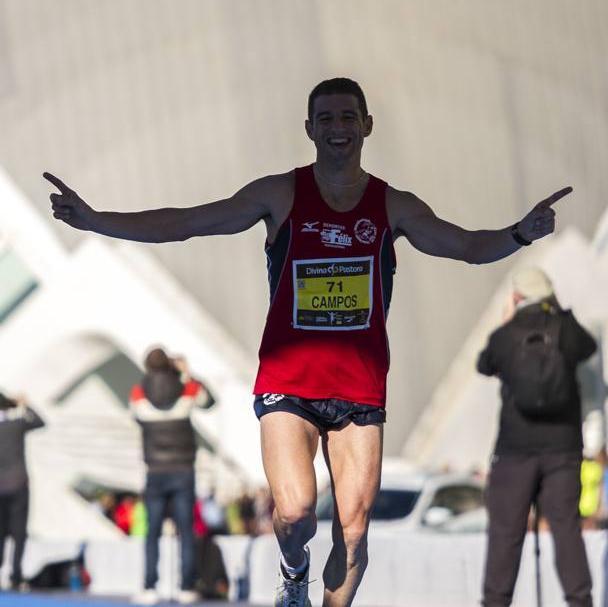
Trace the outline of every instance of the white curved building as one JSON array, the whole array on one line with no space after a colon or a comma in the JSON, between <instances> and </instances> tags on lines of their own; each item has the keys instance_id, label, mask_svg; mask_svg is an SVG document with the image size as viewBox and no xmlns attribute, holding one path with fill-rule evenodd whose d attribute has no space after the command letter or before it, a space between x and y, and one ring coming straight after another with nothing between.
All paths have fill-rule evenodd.
<instances>
[{"instance_id":1,"label":"white curved building","mask_svg":"<svg viewBox=\"0 0 608 607\"><path fill-rule=\"evenodd\" d=\"M227 418L209 411L210 441L235 422L247 439L226 445L225 458L246 467L259 465L252 453L258 430L249 406L256 354L268 302L262 225L240 235L163 245L124 245L77 232L51 220L44 170L56 173L100 210L132 210L167 205L189 205L225 197L258 175L281 172L314 160L313 150L303 131L308 91L320 80L337 75L351 76L363 85L376 126L364 149L364 167L402 189L411 190L430 203L439 215L469 228L504 227L521 217L533 203L566 184L574 185L574 194L560 203L558 229L569 225L590 239L608 198L607 32L608 6L599 0L576 4L567 0L454 2L341 0L180 0L53 0L0 0L0 165L32 206L15 204L13 194L0 198L1 233L20 233L10 237L11 254L0 261L12 282L1 282L0 305L6 309L23 298L19 308L0 322L0 344L20 344L0 368L0 385L42 402L77 382L66 399L78 399L95 381L78 383L79 374L116 354L135 363L151 339L187 355L212 388L221 390ZM398 268L389 326L393 368L390 376L386 452L399 453L431 396L512 265L513 259L478 268L420 255L403 241L397 248ZM143 303L168 323L154 335L141 333ZM137 300L120 299L128 283ZM48 318L33 330L29 318ZM73 327L59 339L60 327ZM86 350L90 359L72 353Z\"/></svg>"},{"instance_id":2,"label":"white curved building","mask_svg":"<svg viewBox=\"0 0 608 607\"><path fill-rule=\"evenodd\" d=\"M117 535L117 530L103 519L73 489L82 484L140 492L144 475L139 430L126 408L130 386L142 377L138 365L151 343L161 343L174 353L186 353L194 375L202 379L218 400L212 409L193 414L201 445L197 465L199 490L215 485L226 496L263 481L256 417L243 414L243 403L251 400L246 373L250 362L229 336L151 256L126 244L112 248L100 239L88 239L69 253L63 249L47 226L5 175L0 171L0 198L8 203L0 208L0 281L3 287L0 302L0 348L3 353L0 383L9 394L26 392L29 400L47 421L47 427L28 436L28 458L32 484L32 531L37 537L72 538Z\"/></svg>"}]
</instances>

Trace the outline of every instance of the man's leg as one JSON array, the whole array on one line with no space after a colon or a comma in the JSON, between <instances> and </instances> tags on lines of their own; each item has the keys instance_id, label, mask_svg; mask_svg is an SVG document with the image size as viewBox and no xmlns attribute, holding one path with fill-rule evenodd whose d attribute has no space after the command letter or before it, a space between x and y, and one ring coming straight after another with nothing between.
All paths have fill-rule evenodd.
<instances>
[{"instance_id":1,"label":"man's leg","mask_svg":"<svg viewBox=\"0 0 608 607\"><path fill-rule=\"evenodd\" d=\"M486 498L489 520L488 539L483 590L484 597L482 603L486 607L508 607L511 603L520 563L522 548L526 532L530 508L536 494L539 481L539 457L522 455L504 456L495 456L490 473Z\"/></svg>"},{"instance_id":2,"label":"man's leg","mask_svg":"<svg viewBox=\"0 0 608 607\"><path fill-rule=\"evenodd\" d=\"M14 493L11 503L10 510L10 521L9 532L12 537L14 542L13 561L11 577L11 584L16 587L23 581L22 574L22 562L27 535L27 520L29 508L29 488L26 486Z\"/></svg>"},{"instance_id":3,"label":"man's leg","mask_svg":"<svg viewBox=\"0 0 608 607\"><path fill-rule=\"evenodd\" d=\"M0 493L0 569L2 568L4 557L4 552L5 542L8 535L9 509L9 496Z\"/></svg>"},{"instance_id":4,"label":"man's leg","mask_svg":"<svg viewBox=\"0 0 608 607\"><path fill-rule=\"evenodd\" d=\"M332 528L333 545L322 576L325 584L323 607L346 607L350 606L367 565L367 534L371 511L380 483L382 452L383 428L381 424L358 426L351 422L339 430L328 431L323 438L323 450L330 473L334 498L334 516Z\"/></svg>"},{"instance_id":5,"label":"man's leg","mask_svg":"<svg viewBox=\"0 0 608 607\"><path fill-rule=\"evenodd\" d=\"M313 463L318 444L319 431L312 423L294 414L276 410L261 417L261 437L263 464L275 505L273 516L273 526L285 564L289 567L297 568L303 564L305 557L304 546L313 536L316 530L315 506L316 502L316 478Z\"/></svg>"},{"instance_id":6,"label":"man's leg","mask_svg":"<svg viewBox=\"0 0 608 607\"><path fill-rule=\"evenodd\" d=\"M181 560L181 590L193 590L195 582L195 550L193 526L193 512L195 496L194 471L176 473L176 489L173 495L173 516L179 536Z\"/></svg>"},{"instance_id":7,"label":"man's leg","mask_svg":"<svg viewBox=\"0 0 608 607\"><path fill-rule=\"evenodd\" d=\"M543 467L543 476L539 498L541 514L547 518L552 533L555 549L555 562L558 575L569 607L591 607L592 603L591 591L592 585L584 543L582 537L578 505L580 496L580 454L547 454L542 457Z\"/></svg>"},{"instance_id":8,"label":"man's leg","mask_svg":"<svg viewBox=\"0 0 608 607\"><path fill-rule=\"evenodd\" d=\"M144 498L148 520L148 532L145 541L145 578L144 585L145 589L154 589L158 580L159 541L161 533L166 500L163 490L162 477L153 474L148 476Z\"/></svg>"}]
</instances>

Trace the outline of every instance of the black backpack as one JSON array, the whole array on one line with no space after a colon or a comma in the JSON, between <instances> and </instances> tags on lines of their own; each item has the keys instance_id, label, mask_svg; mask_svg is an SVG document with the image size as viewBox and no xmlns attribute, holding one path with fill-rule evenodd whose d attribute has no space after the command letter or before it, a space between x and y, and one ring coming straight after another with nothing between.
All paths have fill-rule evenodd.
<instances>
[{"instance_id":1,"label":"black backpack","mask_svg":"<svg viewBox=\"0 0 608 607\"><path fill-rule=\"evenodd\" d=\"M560 331L562 323L559 313L545 313L543 320L538 326L524 326L516 327L516 346L504 377L504 381L518 410L527 417L548 418L554 417L564 412L572 398L573 391L574 375L560 349Z\"/></svg>"}]
</instances>

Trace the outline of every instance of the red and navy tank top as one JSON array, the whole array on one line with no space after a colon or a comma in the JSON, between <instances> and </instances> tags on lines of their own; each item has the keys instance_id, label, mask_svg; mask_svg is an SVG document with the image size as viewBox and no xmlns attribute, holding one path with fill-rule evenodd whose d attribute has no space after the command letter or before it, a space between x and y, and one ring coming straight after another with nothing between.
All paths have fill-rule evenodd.
<instances>
[{"instance_id":1,"label":"red and navy tank top","mask_svg":"<svg viewBox=\"0 0 608 607\"><path fill-rule=\"evenodd\" d=\"M254 394L279 393L310 399L337 398L357 403L384 406L386 398L386 378L389 366L389 354L386 325L396 264L391 230L388 222L385 198L387 183L370 175L367 186L358 204L351 211L339 212L331 209L322 198L314 177L313 168L309 166L295 169L295 192L292 210L280 229L274 242L266 245L271 301L259 354L260 362Z\"/></svg>"}]
</instances>

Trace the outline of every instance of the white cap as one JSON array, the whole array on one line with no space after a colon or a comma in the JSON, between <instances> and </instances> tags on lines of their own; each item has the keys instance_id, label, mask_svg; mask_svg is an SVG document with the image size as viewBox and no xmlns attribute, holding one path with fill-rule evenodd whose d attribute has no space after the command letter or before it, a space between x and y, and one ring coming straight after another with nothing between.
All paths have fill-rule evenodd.
<instances>
[{"instance_id":1,"label":"white cap","mask_svg":"<svg viewBox=\"0 0 608 607\"><path fill-rule=\"evenodd\" d=\"M534 267L528 267L517 270L512 277L513 291L519 294L526 299L539 300L552 296L554 292L552 284L549 278L540 268Z\"/></svg>"}]
</instances>

